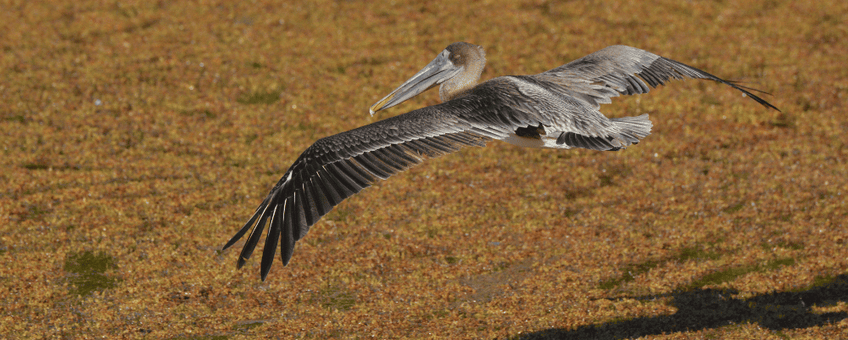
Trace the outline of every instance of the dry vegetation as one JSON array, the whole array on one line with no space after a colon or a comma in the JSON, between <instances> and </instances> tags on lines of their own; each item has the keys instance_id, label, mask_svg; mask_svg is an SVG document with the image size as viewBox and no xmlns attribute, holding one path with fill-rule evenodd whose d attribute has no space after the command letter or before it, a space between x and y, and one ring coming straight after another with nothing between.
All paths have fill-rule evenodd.
<instances>
[{"instance_id":1,"label":"dry vegetation","mask_svg":"<svg viewBox=\"0 0 848 340\"><path fill-rule=\"evenodd\" d=\"M848 183L846 98L848 94L848 1L666 1L661 3L524 1L375 3L367 1L281 2L7 1L0 3L0 167L0 333L23 338L127 338L234 339L253 337L376 338L720 338L820 339L848 336ZM655 131L640 144L621 152L527 150L498 142L429 161L348 199L317 224L298 246L288 268L276 263L266 283L260 282L257 258L235 271L237 250L219 251L299 153L318 138L439 101L434 92L371 118L366 108L420 68L449 43L463 40L486 46L489 63L483 77L540 72L614 43L640 47L774 94L765 97L784 112L769 111L727 87L704 81L675 82L641 97L620 98L602 108L610 117L651 113Z\"/></svg>"}]
</instances>

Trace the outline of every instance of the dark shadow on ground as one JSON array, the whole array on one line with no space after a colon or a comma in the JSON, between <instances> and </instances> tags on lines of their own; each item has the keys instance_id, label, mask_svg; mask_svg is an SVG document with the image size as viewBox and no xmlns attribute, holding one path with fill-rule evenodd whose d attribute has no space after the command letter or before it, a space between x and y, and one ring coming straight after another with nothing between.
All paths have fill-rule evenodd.
<instances>
[{"instance_id":1,"label":"dark shadow on ground","mask_svg":"<svg viewBox=\"0 0 848 340\"><path fill-rule=\"evenodd\" d=\"M779 292L756 296L745 299L736 299L731 296L737 292L732 290L701 289L658 295L631 297L640 300L649 300L662 297L672 297L671 304L679 310L673 315L640 318L579 327L571 330L559 329L550 329L522 335L514 338L525 340L532 339L610 339L633 338L649 335L716 328L731 324L756 323L763 327L775 330L804 328L837 322L848 317L848 313L840 312L817 314L810 309L813 305L821 307L835 305L838 301L848 302L848 274L843 274L824 284L814 286L806 290L794 292Z\"/></svg>"}]
</instances>

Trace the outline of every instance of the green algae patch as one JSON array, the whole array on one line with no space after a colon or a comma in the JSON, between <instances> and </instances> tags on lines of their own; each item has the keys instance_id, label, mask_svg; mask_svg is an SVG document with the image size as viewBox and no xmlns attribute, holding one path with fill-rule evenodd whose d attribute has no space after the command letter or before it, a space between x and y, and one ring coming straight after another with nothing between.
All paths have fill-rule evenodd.
<instances>
[{"instance_id":1,"label":"green algae patch","mask_svg":"<svg viewBox=\"0 0 848 340\"><path fill-rule=\"evenodd\" d=\"M86 296L90 295L94 292L114 288L119 284L121 280L115 277L108 275L106 272L117 268L116 262L115 258L103 252L95 253L91 251L84 251L79 253L71 254L66 258L63 268L68 274L68 281L71 286L71 293L82 296Z\"/></svg>"}]
</instances>

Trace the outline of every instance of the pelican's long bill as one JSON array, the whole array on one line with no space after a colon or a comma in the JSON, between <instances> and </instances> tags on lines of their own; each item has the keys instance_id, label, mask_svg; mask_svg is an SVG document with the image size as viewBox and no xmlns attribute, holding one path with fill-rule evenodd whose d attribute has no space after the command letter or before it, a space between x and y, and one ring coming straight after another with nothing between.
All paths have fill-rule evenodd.
<instances>
[{"instance_id":1,"label":"pelican's long bill","mask_svg":"<svg viewBox=\"0 0 848 340\"><path fill-rule=\"evenodd\" d=\"M397 88L388 95L370 107L370 113L372 116L378 111L392 107L414 97L419 94L454 77L462 70L462 67L458 67L453 64L450 59L450 52L446 49L420 71Z\"/></svg>"}]
</instances>

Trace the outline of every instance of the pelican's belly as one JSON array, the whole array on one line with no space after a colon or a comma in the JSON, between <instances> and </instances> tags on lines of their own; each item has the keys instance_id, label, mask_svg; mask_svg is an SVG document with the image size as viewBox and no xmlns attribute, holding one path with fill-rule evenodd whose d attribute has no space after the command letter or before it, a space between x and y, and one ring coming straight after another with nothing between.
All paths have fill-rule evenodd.
<instances>
[{"instance_id":1,"label":"pelican's belly","mask_svg":"<svg viewBox=\"0 0 848 340\"><path fill-rule=\"evenodd\" d=\"M556 138L552 138L547 135L543 135L535 138L531 137L523 137L513 133L512 133L502 140L511 144L516 145L521 147L540 148L564 149L568 149L572 148L565 144L556 144Z\"/></svg>"}]
</instances>

